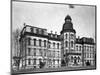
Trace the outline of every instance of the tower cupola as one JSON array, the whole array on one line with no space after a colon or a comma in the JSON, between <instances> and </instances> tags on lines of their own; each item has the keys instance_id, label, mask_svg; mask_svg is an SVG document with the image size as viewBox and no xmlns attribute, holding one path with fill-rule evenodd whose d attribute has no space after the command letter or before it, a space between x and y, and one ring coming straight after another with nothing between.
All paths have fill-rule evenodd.
<instances>
[{"instance_id":1,"label":"tower cupola","mask_svg":"<svg viewBox=\"0 0 100 75\"><path fill-rule=\"evenodd\" d=\"M65 24L64 22L63 27L61 33L62 34L64 32L69 31L67 32L72 32L76 33L77 32L73 29L73 25L71 17L68 15L65 17Z\"/></svg>"}]
</instances>

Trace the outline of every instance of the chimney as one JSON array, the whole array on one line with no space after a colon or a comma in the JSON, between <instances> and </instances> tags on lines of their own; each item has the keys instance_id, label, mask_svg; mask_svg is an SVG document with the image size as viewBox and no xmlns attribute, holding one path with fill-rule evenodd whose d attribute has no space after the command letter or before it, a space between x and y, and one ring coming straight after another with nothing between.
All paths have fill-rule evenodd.
<instances>
[{"instance_id":1,"label":"chimney","mask_svg":"<svg viewBox=\"0 0 100 75\"><path fill-rule=\"evenodd\" d=\"M80 37L79 35L78 38L78 42L80 38Z\"/></svg>"},{"instance_id":2,"label":"chimney","mask_svg":"<svg viewBox=\"0 0 100 75\"><path fill-rule=\"evenodd\" d=\"M26 23L23 24L25 28L26 24Z\"/></svg>"},{"instance_id":3,"label":"chimney","mask_svg":"<svg viewBox=\"0 0 100 75\"><path fill-rule=\"evenodd\" d=\"M52 36L53 32L51 29L51 38L53 35Z\"/></svg>"},{"instance_id":4,"label":"chimney","mask_svg":"<svg viewBox=\"0 0 100 75\"><path fill-rule=\"evenodd\" d=\"M51 35L53 31L51 29Z\"/></svg>"},{"instance_id":5,"label":"chimney","mask_svg":"<svg viewBox=\"0 0 100 75\"><path fill-rule=\"evenodd\" d=\"M57 32L55 32L55 38L57 38Z\"/></svg>"}]
</instances>

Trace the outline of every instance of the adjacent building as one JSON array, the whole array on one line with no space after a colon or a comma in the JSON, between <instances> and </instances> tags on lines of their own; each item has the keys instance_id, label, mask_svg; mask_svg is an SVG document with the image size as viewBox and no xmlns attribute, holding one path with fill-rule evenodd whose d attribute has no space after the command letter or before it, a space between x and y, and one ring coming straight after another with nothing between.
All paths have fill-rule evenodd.
<instances>
[{"instance_id":1,"label":"adjacent building","mask_svg":"<svg viewBox=\"0 0 100 75\"><path fill-rule=\"evenodd\" d=\"M75 67L95 65L95 46L94 39L92 38L83 37L81 38L76 38L76 32L74 28L73 29L73 25L71 17L68 14L65 18L65 23L63 25L61 32L61 33L59 36L55 31L55 34L54 35L51 30L51 33L48 33L47 30L48 29L40 28L28 25L24 26L24 27L21 32L20 39L20 56L21 58L20 63L20 67L23 68L41 68L41 62L44 66L42 67L47 68L56 68L61 67L63 63L61 62L64 61L67 68L68 67Z\"/></svg>"}]
</instances>

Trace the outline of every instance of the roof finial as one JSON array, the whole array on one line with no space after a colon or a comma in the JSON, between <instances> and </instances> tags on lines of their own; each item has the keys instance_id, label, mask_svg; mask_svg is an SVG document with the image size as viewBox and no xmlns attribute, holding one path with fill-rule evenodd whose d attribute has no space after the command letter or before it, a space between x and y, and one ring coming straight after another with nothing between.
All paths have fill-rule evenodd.
<instances>
[{"instance_id":1,"label":"roof finial","mask_svg":"<svg viewBox=\"0 0 100 75\"><path fill-rule=\"evenodd\" d=\"M68 14L65 18L65 20L70 20L71 21L72 20L70 16Z\"/></svg>"},{"instance_id":2,"label":"roof finial","mask_svg":"<svg viewBox=\"0 0 100 75\"><path fill-rule=\"evenodd\" d=\"M23 24L25 28L26 24L26 23Z\"/></svg>"},{"instance_id":3,"label":"roof finial","mask_svg":"<svg viewBox=\"0 0 100 75\"><path fill-rule=\"evenodd\" d=\"M53 31L51 29L51 35Z\"/></svg>"}]
</instances>

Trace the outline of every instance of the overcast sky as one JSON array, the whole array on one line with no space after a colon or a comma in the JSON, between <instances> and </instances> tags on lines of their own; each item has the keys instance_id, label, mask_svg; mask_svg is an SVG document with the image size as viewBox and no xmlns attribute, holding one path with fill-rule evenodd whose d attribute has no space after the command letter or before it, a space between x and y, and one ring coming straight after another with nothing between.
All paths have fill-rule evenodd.
<instances>
[{"instance_id":1,"label":"overcast sky","mask_svg":"<svg viewBox=\"0 0 100 75\"><path fill-rule=\"evenodd\" d=\"M62 30L62 25L63 27L64 20L66 16L67 15L69 14L71 16L73 24L73 26L76 31L76 36L85 37L95 37L95 7L87 6L82 6L74 5L74 8L69 8L69 6L68 5L58 4L51 4L37 3L21 2L15 2L15 0L12 4L12 26L13 30L17 30L15 29L20 28L20 29L24 26L23 24L25 23L29 25L43 28L46 28L48 32L53 31L54 34L56 30L59 35L61 30Z\"/></svg>"}]
</instances>

